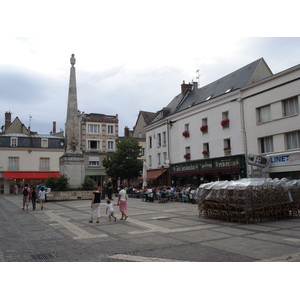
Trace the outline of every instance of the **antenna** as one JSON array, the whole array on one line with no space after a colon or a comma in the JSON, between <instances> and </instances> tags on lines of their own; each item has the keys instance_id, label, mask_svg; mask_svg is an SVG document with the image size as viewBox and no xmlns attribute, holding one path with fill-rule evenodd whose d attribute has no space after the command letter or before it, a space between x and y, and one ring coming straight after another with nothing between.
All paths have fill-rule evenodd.
<instances>
[{"instance_id":1,"label":"antenna","mask_svg":"<svg viewBox=\"0 0 300 300\"><path fill-rule=\"evenodd\" d=\"M198 80L198 88L200 88L200 77L201 75L199 73L199 69L196 71L197 75L196 79Z\"/></svg>"}]
</instances>

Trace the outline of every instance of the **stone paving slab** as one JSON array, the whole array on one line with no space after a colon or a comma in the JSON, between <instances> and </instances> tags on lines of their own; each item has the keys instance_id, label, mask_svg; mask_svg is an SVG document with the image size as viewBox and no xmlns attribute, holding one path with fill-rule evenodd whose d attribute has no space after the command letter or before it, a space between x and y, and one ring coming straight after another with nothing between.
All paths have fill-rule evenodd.
<instances>
[{"instance_id":1,"label":"stone paving slab","mask_svg":"<svg viewBox=\"0 0 300 300\"><path fill-rule=\"evenodd\" d=\"M180 202L162 203L155 203L143 202L138 199L128 199L128 212L129 218L125 221L109 222L108 217L105 213L107 203L101 203L101 216L100 223L88 223L90 206L90 200L46 202L44 210L37 209L26 212L21 209L22 199L21 195L0 196L0 235L1 239L0 252L0 261L38 261L31 256L46 253L53 254L54 258L39 261L51 261L55 262L64 261L100 261L104 262L119 261L151 261L213 262L300 261L300 218L251 224L229 223L204 217L199 217L196 205ZM115 207L117 217L120 218L119 207Z\"/></svg>"}]
</instances>

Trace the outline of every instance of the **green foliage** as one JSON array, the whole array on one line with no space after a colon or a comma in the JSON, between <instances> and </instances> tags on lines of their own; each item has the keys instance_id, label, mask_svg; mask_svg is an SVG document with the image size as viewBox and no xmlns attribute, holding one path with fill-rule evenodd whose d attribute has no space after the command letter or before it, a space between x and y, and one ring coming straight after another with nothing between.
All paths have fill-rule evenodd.
<instances>
[{"instance_id":1,"label":"green foliage","mask_svg":"<svg viewBox=\"0 0 300 300\"><path fill-rule=\"evenodd\" d=\"M106 170L106 174L111 177L119 178L124 179L131 179L139 177L142 170L143 165L142 161L138 159L141 155L141 147L136 139L132 138L122 138L117 144L117 151L109 155L103 159L103 165Z\"/></svg>"},{"instance_id":2,"label":"green foliage","mask_svg":"<svg viewBox=\"0 0 300 300\"><path fill-rule=\"evenodd\" d=\"M85 190L93 190L96 184L96 182L92 179L90 177L86 176L82 185L82 189Z\"/></svg>"},{"instance_id":3,"label":"green foliage","mask_svg":"<svg viewBox=\"0 0 300 300\"><path fill-rule=\"evenodd\" d=\"M66 175L62 174L61 174L59 178L53 177L51 177L47 178L46 182L46 186L51 188L51 190L56 191L65 191L69 189L69 179Z\"/></svg>"}]
</instances>

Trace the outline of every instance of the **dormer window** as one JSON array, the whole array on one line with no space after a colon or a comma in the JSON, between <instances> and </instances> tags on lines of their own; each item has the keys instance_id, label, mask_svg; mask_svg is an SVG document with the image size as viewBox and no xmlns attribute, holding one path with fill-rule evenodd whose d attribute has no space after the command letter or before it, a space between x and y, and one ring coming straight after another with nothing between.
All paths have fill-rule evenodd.
<instances>
[{"instance_id":1,"label":"dormer window","mask_svg":"<svg viewBox=\"0 0 300 300\"><path fill-rule=\"evenodd\" d=\"M16 137L11 137L10 140L10 146L13 147L17 147L18 145L18 138Z\"/></svg>"},{"instance_id":2,"label":"dormer window","mask_svg":"<svg viewBox=\"0 0 300 300\"><path fill-rule=\"evenodd\" d=\"M41 147L43 148L47 148L48 146L48 139L41 139Z\"/></svg>"}]
</instances>

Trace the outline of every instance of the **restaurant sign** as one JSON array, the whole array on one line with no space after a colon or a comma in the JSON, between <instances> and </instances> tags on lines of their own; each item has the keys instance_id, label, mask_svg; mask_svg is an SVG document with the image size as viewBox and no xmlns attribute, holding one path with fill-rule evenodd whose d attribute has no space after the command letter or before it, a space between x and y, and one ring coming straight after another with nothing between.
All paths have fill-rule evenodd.
<instances>
[{"instance_id":1,"label":"restaurant sign","mask_svg":"<svg viewBox=\"0 0 300 300\"><path fill-rule=\"evenodd\" d=\"M224 157L216 159L205 160L201 160L194 162L178 164L171 165L170 168L170 172L171 174L180 173L186 173L199 172L218 170L232 168L237 168L241 167L240 157L238 156L234 156L236 157Z\"/></svg>"}]
</instances>

